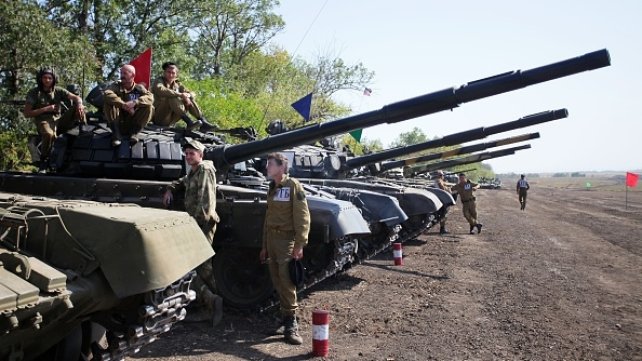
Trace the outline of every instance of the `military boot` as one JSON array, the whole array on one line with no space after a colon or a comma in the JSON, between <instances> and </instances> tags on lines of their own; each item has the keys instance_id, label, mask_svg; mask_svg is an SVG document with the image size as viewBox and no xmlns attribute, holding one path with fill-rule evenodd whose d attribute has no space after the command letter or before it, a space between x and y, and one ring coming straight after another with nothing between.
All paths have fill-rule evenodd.
<instances>
[{"instance_id":1,"label":"military boot","mask_svg":"<svg viewBox=\"0 0 642 361\"><path fill-rule=\"evenodd\" d=\"M185 114L181 116L181 118L186 124L186 130L191 131L195 130L201 126L201 121L199 120L193 120L186 114Z\"/></svg>"},{"instance_id":2,"label":"military boot","mask_svg":"<svg viewBox=\"0 0 642 361\"><path fill-rule=\"evenodd\" d=\"M111 139L112 139L111 143L112 147L116 147L120 146L122 137L120 132L120 128L119 124L115 124L113 123L109 125L109 126L112 132Z\"/></svg>"},{"instance_id":3,"label":"military boot","mask_svg":"<svg viewBox=\"0 0 642 361\"><path fill-rule=\"evenodd\" d=\"M219 128L217 124L211 123L203 117L198 120L201 122L200 132L207 132L219 130Z\"/></svg>"},{"instance_id":4,"label":"military boot","mask_svg":"<svg viewBox=\"0 0 642 361\"><path fill-rule=\"evenodd\" d=\"M138 143L139 139L138 134L142 131L142 127L141 127L137 125L133 125L131 129L131 134L129 137L129 141L132 146Z\"/></svg>"},{"instance_id":5,"label":"military boot","mask_svg":"<svg viewBox=\"0 0 642 361\"><path fill-rule=\"evenodd\" d=\"M202 299L204 303L205 309L208 317L206 319L211 325L213 327L221 321L222 317L222 306L223 302L221 297L212 293L208 288L207 290L201 293Z\"/></svg>"},{"instance_id":6,"label":"military boot","mask_svg":"<svg viewBox=\"0 0 642 361\"><path fill-rule=\"evenodd\" d=\"M39 167L38 172L40 174L46 174L49 167L49 162L48 158L42 158L39 163Z\"/></svg>"},{"instance_id":7,"label":"military boot","mask_svg":"<svg viewBox=\"0 0 642 361\"><path fill-rule=\"evenodd\" d=\"M440 226L439 234L442 235L449 234L449 233L445 227L446 226Z\"/></svg>"},{"instance_id":8,"label":"military boot","mask_svg":"<svg viewBox=\"0 0 642 361\"><path fill-rule=\"evenodd\" d=\"M481 233L481 232L483 225L479 223L477 225L476 223L477 231L479 232L477 232L478 234Z\"/></svg>"},{"instance_id":9,"label":"military boot","mask_svg":"<svg viewBox=\"0 0 642 361\"><path fill-rule=\"evenodd\" d=\"M295 316L286 316L284 320L284 336L285 342L294 345L300 345L304 342L298 332L298 325Z\"/></svg>"},{"instance_id":10,"label":"military boot","mask_svg":"<svg viewBox=\"0 0 642 361\"><path fill-rule=\"evenodd\" d=\"M470 234L474 234L474 231L473 231L475 227L475 225L471 225L470 228L469 234L470 232Z\"/></svg>"}]
</instances>

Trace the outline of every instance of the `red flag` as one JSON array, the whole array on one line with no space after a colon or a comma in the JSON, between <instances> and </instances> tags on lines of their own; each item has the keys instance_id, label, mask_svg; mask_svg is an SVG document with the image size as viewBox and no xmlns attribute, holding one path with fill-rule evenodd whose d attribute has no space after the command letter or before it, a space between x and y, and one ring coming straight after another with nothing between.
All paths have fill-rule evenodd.
<instances>
[{"instance_id":1,"label":"red flag","mask_svg":"<svg viewBox=\"0 0 642 361\"><path fill-rule=\"evenodd\" d=\"M151 82L151 70L152 52L152 48L147 49L128 64L132 65L136 70L135 80L134 78L135 83L144 83L145 87L149 89Z\"/></svg>"},{"instance_id":2,"label":"red flag","mask_svg":"<svg viewBox=\"0 0 642 361\"><path fill-rule=\"evenodd\" d=\"M635 173L627 172L626 175L626 186L631 187L636 187L639 177L639 175Z\"/></svg>"}]
</instances>

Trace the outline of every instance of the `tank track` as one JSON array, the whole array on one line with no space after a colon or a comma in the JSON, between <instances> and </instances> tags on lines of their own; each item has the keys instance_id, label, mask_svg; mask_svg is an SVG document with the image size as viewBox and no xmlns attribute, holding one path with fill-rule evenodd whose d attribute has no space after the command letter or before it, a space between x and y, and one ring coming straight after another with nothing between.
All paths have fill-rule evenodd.
<instances>
[{"instance_id":1,"label":"tank track","mask_svg":"<svg viewBox=\"0 0 642 361\"><path fill-rule=\"evenodd\" d=\"M173 325L186 317L187 312L185 308L190 302L196 299L196 293L189 288L196 274L193 270L185 276L166 288L151 291L144 295L144 301L138 308L138 318L136 322L131 322L116 329L108 329L106 335L106 348L94 344L92 352L95 359L105 361L124 360L126 356L130 356L138 352L142 347L155 341L159 335L170 330Z\"/></svg>"}]
</instances>

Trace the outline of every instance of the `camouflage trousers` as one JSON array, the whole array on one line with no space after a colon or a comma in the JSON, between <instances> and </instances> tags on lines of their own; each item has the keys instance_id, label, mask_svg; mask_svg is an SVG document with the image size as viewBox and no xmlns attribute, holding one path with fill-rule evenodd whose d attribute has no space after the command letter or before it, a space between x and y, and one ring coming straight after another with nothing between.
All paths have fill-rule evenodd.
<instances>
[{"instance_id":1,"label":"camouflage trousers","mask_svg":"<svg viewBox=\"0 0 642 361\"><path fill-rule=\"evenodd\" d=\"M215 287L212 262L212 258L210 258L196 268L197 276L193 282L193 288L197 293L197 301L200 303L208 299L208 297L204 297L204 293L209 292L213 294L215 293ZM210 244L213 244L213 239L216 229L216 224L211 228L200 227Z\"/></svg>"},{"instance_id":2,"label":"camouflage trousers","mask_svg":"<svg viewBox=\"0 0 642 361\"><path fill-rule=\"evenodd\" d=\"M441 229L445 229L447 219L448 209L447 207L443 206L441 210L439 212L440 222L440 227Z\"/></svg>"},{"instance_id":3,"label":"camouflage trousers","mask_svg":"<svg viewBox=\"0 0 642 361\"><path fill-rule=\"evenodd\" d=\"M197 103L192 100L192 104L186 111L182 98L163 98L163 101L156 102L155 107L155 113L153 119L154 124L162 126L174 126L181 118L189 113L197 119L202 118L202 113L200 108Z\"/></svg>"},{"instance_id":4,"label":"camouflage trousers","mask_svg":"<svg viewBox=\"0 0 642 361\"><path fill-rule=\"evenodd\" d=\"M477 218L476 205L475 200L470 200L466 202L461 203L463 204L463 214L470 226L473 226L477 224Z\"/></svg>"},{"instance_id":5,"label":"camouflage trousers","mask_svg":"<svg viewBox=\"0 0 642 361\"><path fill-rule=\"evenodd\" d=\"M294 241L291 239L285 239L279 238L279 234L272 234L268 233L267 246L267 250L269 258L268 265L272 283L279 297L280 307L281 313L283 317L294 316L298 307L296 289L296 287L290 279L288 264L292 257L292 251L294 247Z\"/></svg>"}]
</instances>

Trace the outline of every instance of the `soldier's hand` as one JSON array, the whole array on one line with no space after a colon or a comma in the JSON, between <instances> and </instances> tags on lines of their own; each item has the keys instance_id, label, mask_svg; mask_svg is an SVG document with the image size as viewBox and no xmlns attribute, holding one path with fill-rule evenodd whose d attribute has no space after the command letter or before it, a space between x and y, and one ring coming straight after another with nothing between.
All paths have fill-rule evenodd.
<instances>
[{"instance_id":1,"label":"soldier's hand","mask_svg":"<svg viewBox=\"0 0 642 361\"><path fill-rule=\"evenodd\" d=\"M165 207L169 207L171 204L173 200L173 195L171 191L168 190L167 189L163 195L163 204Z\"/></svg>"},{"instance_id":2,"label":"soldier's hand","mask_svg":"<svg viewBox=\"0 0 642 361\"><path fill-rule=\"evenodd\" d=\"M191 106L192 104L189 93L183 93L181 94L183 102L186 108L192 107Z\"/></svg>"},{"instance_id":3,"label":"soldier's hand","mask_svg":"<svg viewBox=\"0 0 642 361\"><path fill-rule=\"evenodd\" d=\"M302 246L296 245L295 245L292 252L292 258L298 260L302 258L303 258L303 250Z\"/></svg>"},{"instance_id":4,"label":"soldier's hand","mask_svg":"<svg viewBox=\"0 0 642 361\"><path fill-rule=\"evenodd\" d=\"M268 257L268 253L266 248L262 248L260 252L259 256L261 263L265 263Z\"/></svg>"}]
</instances>

